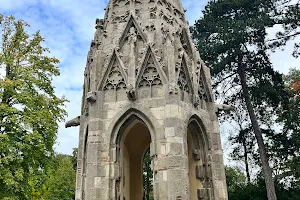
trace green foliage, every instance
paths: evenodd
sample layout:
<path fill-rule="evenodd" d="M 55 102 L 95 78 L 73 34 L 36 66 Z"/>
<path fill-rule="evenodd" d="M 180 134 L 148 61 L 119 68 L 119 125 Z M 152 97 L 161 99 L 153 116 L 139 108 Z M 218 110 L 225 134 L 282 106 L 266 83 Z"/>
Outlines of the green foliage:
<path fill-rule="evenodd" d="M 32 177 L 46 172 L 49 167 L 49 163 L 54 155 L 53 148 L 56 139 L 56 135 L 58 127 L 58 122 L 62 120 L 66 112 L 63 108 L 66 99 L 56 97 L 52 83 L 53 76 L 59 76 L 58 59 L 46 56 L 49 51 L 40 44 L 45 41 L 38 32 L 30 35 L 26 32 L 29 25 L 21 20 L 17 21 L 12 17 L 5 17 L 0 14 L 1 47 L 0 45 L 0 70 L 5 72 L 4 76 L 0 76 L 0 199 L 20 199 L 22 200 L 31 199 L 32 189 Z"/>
<path fill-rule="evenodd" d="M 72 156 L 72 160 L 73 168 L 76 172 L 77 169 L 77 160 L 78 152 L 78 148 L 73 148 Z"/>
<path fill-rule="evenodd" d="M 143 163 L 143 185 L 144 199 L 147 200 L 152 200 L 154 199 L 153 194 L 153 172 L 151 169 L 151 164 L 150 149 L 148 149 L 145 154 L 144 156 Z"/>
<path fill-rule="evenodd" d="M 275 13 L 274 18 L 278 24 L 282 25 L 283 31 L 279 31 L 276 36 L 276 38 L 269 41 L 269 46 L 272 50 L 276 50 L 275 49 L 286 45 L 288 41 L 295 40 L 294 49 L 292 55 L 297 58 L 300 56 L 300 42 L 297 42 L 300 36 L 300 29 L 299 31 L 300 23 L 300 1 L 286 0 L 274 0 L 276 1 L 278 6 Z"/>
<path fill-rule="evenodd" d="M 235 191 L 236 189 L 236 187 L 244 185 L 246 182 L 246 178 L 244 174 L 237 168 L 231 167 L 225 167 L 226 177 L 226 182 L 228 187 L 228 191 L 230 194 L 230 191 Z"/>
<path fill-rule="evenodd" d="M 203 12 L 204 16 L 199 20 L 195 24 L 191 29 L 201 57 L 212 70 L 213 80 L 216 91 L 217 98 L 223 99 L 225 103 L 230 103 L 235 104 L 236 100 L 241 98 L 241 82 L 238 71 L 243 69 L 247 80 L 247 84 L 253 103 L 257 109 L 265 111 L 266 103 L 276 107 L 281 99 L 281 93 L 284 88 L 281 74 L 273 70 L 272 64 L 266 51 L 267 47 L 265 43 L 267 33 L 266 28 L 271 27 L 276 23 L 269 14 L 274 8 L 272 0 L 220 0 L 216 1 L 210 1 Z"/>
<path fill-rule="evenodd" d="M 73 169 L 72 156 L 61 154 L 57 154 L 51 163 L 51 167 L 43 174 L 37 174 L 31 177 L 30 181 L 31 191 L 31 200 L 69 200 L 74 199 L 75 195 L 75 189 L 76 171 Z"/>
<path fill-rule="evenodd" d="M 267 147 L 269 142 L 264 139 L 263 135 L 268 137 L 273 136 L 273 131 L 269 128 L 274 121 L 273 113 L 278 109 L 280 104 L 285 98 L 284 83 L 282 79 L 282 75 L 274 70 L 267 51 L 268 47 L 266 43 L 267 35 L 267 28 L 272 27 L 277 23 L 273 16 L 276 5 L 273 0 L 211 0 L 205 8 L 203 12 L 204 16 L 198 20 L 191 29 L 199 50 L 201 57 L 212 70 L 213 79 L 214 85 L 217 90 L 217 98 L 222 99 L 224 103 L 236 105 L 239 104 L 241 109 L 246 109 L 246 114 L 241 117 L 250 123 L 240 125 L 240 133 L 244 133 L 248 128 L 252 129 L 257 141 L 261 164 L 266 181 L 267 193 L 269 199 L 276 199 L 274 184 L 272 178 L 272 170 L 268 161 Z M 232 118 L 232 115 L 226 118 Z"/>
<path fill-rule="evenodd" d="M 294 85 L 299 82 L 300 78 L 300 70 L 295 69 L 291 69 L 289 73 L 285 76 L 286 86 L 287 95 L 289 96 L 288 100 L 283 103 L 281 107 L 278 111 L 278 117 L 277 121 L 282 127 L 282 132 L 277 133 L 273 138 L 274 142 L 274 146 L 272 150 L 274 155 L 278 158 L 277 160 L 280 171 L 280 178 L 285 177 L 292 177 L 295 181 L 300 182 L 300 168 L 299 170 L 300 162 L 299 156 L 300 152 L 300 103 L 299 92 Z"/>
<path fill-rule="evenodd" d="M 266 188 L 264 182 L 264 181 L 260 175 L 252 182 L 246 182 L 246 178 L 244 174 L 237 168 L 229 167 L 225 168 L 226 175 L 226 179 L 228 191 L 229 199 L 232 200 L 267 200 L 266 192 Z M 277 182 L 275 183 L 277 194 L 278 199 L 295 200 L 300 200 L 300 186 L 288 186 L 288 187 L 284 184 Z"/>
<path fill-rule="evenodd" d="M 76 172 L 73 168 L 73 161 L 72 156 L 58 154 L 55 159 L 54 166 L 53 164 L 52 169 L 50 173 L 50 177 L 46 181 L 45 187 L 47 188 L 46 198 L 44 199 L 51 200 L 73 200 L 75 197 L 75 188 L 76 176 Z"/>

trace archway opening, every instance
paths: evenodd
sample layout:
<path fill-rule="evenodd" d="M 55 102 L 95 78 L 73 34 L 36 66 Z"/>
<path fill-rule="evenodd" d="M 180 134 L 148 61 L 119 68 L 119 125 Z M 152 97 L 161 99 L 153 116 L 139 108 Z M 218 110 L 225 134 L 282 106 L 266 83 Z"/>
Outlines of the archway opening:
<path fill-rule="evenodd" d="M 187 135 L 188 157 L 189 174 L 190 194 L 190 200 L 206 199 L 210 200 L 213 199 L 212 186 L 212 179 L 211 166 L 209 157 L 208 144 L 208 140 L 206 136 L 206 133 L 202 125 L 198 120 L 192 119 L 188 127 Z"/>
<path fill-rule="evenodd" d="M 194 140 L 197 138 L 193 137 L 193 136 L 189 128 L 187 134 L 188 155 L 188 157 L 189 175 L 190 193 L 190 199 L 193 200 L 199 200 L 198 195 L 197 193 L 199 188 L 203 188 L 203 186 L 198 173 L 197 175 L 198 169 L 198 168 L 202 168 L 203 164 L 202 158 L 201 154 L 204 153 L 194 144 L 198 142 Z"/>
<path fill-rule="evenodd" d="M 123 131 L 120 142 L 120 166 L 121 174 L 120 191 L 120 195 L 122 200 L 139 200 L 144 199 L 144 186 L 143 171 L 144 155 L 146 155 L 148 149 L 150 148 L 151 138 L 150 132 L 147 126 L 140 120 L 135 120 L 127 126 Z"/>
<path fill-rule="evenodd" d="M 87 161 L 87 153 L 88 143 L 88 139 L 89 131 L 88 133 L 89 128 L 87 125 L 84 138 L 83 149 L 82 166 L 82 183 L 81 187 L 83 188 L 82 191 L 82 198 L 85 199 L 85 192 L 83 191 L 86 191 L 86 177 Z"/>

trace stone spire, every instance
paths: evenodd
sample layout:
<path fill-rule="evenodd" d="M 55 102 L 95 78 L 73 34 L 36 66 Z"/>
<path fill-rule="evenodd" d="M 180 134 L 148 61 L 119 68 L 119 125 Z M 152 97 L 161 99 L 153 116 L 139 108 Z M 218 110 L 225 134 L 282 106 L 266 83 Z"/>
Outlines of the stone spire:
<path fill-rule="evenodd" d="M 210 72 L 209 68 L 205 66 L 192 42 L 187 22 L 181 0 L 110 0 L 105 13 L 104 19 L 97 19 L 95 36 L 91 43 L 85 70 L 82 103 L 82 112 L 80 116 L 68 122 L 67 127 L 80 125 L 76 193 L 76 200 L 139 200 L 143 198 L 142 185 L 142 160 L 144 153 L 150 145 L 153 174 L 153 194 L 155 200 L 188 200 L 193 199 L 227 200 L 226 185 L 218 122 L 216 113 L 219 107 L 214 102 L 212 92 Z"/>
<path fill-rule="evenodd" d="M 96 19 L 96 31 L 94 39 L 91 44 L 91 49 L 88 56 L 87 70 L 90 75 L 89 82 L 91 90 L 97 90 L 100 85 L 113 52 L 115 51 L 117 60 L 122 61 L 121 64 L 128 75 L 126 84 L 130 86 L 131 90 L 135 91 L 136 74 L 133 72 L 138 72 L 141 67 L 145 52 L 150 48 L 160 66 L 169 82 L 170 89 L 176 93 L 176 83 L 180 65 L 184 62 L 188 65 L 189 77 L 193 83 L 188 84 L 198 84 L 200 75 L 201 68 L 204 64 L 201 60 L 191 40 L 181 0 L 110 0 L 106 10 L 105 19 Z M 199 96 L 207 96 L 208 99 L 213 100 L 209 95 L 209 81 L 207 86 L 204 84 L 201 91 L 206 93 Z M 194 98 L 194 103 L 199 105 L 199 99 L 196 94 Z"/>

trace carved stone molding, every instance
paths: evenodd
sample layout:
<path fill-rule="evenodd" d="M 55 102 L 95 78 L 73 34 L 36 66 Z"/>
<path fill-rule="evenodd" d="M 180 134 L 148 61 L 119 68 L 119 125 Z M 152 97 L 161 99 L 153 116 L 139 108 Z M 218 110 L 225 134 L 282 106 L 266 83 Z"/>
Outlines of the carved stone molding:
<path fill-rule="evenodd" d="M 95 102 L 97 98 L 97 94 L 94 90 L 94 92 L 88 92 L 86 98 L 87 101 L 91 103 Z"/>
<path fill-rule="evenodd" d="M 206 175 L 205 171 L 205 167 L 203 166 L 197 166 L 195 167 L 196 171 L 196 178 L 202 181 L 205 179 Z"/>
<path fill-rule="evenodd" d="M 112 14 L 112 22 L 115 23 L 122 23 L 126 22 L 129 16 L 130 16 L 130 12 L 128 11 L 126 11 L 126 12 L 122 14 L 118 14 L 114 12 Z"/>
<path fill-rule="evenodd" d="M 170 84 L 169 87 L 169 93 L 172 94 L 178 94 L 178 90 L 179 90 L 177 85 L 173 84 Z"/>
<path fill-rule="evenodd" d="M 203 72 L 203 70 L 201 70 L 198 84 L 198 94 L 200 99 L 207 101 L 209 101 L 209 96 L 207 87 L 206 82 L 205 76 Z"/>
<path fill-rule="evenodd" d="M 126 92 L 129 99 L 130 100 L 136 100 L 136 91 L 134 87 L 130 84 L 127 86 L 127 88 Z"/>
<path fill-rule="evenodd" d="M 197 196 L 198 200 L 202 200 L 205 199 L 206 194 L 205 196 L 206 191 L 207 190 L 203 188 L 201 189 L 197 189 Z"/>
<path fill-rule="evenodd" d="M 66 128 L 79 126 L 80 124 L 80 116 L 77 117 L 71 120 L 66 122 L 65 127 Z"/>
<path fill-rule="evenodd" d="M 165 79 L 164 73 L 160 64 L 157 60 L 155 53 L 153 52 L 151 47 L 149 46 L 144 58 L 144 60 L 140 69 L 138 73 L 137 80 L 137 88 L 146 87 L 151 87 L 157 85 L 162 85 L 164 81 L 163 81 L 162 77 L 164 76 Z"/>
<path fill-rule="evenodd" d="M 143 40 L 144 43 L 147 43 L 147 39 L 146 35 L 145 35 L 140 27 L 139 23 L 137 21 L 132 14 L 129 16 L 129 20 L 123 32 L 121 38 L 120 36 L 119 44 L 120 48 L 122 48 L 126 40 L 128 40 L 128 37 L 131 35 L 130 32 L 133 31 L 132 27 L 134 27 L 134 34 L 135 32 L 136 37 L 142 40 Z"/>
<path fill-rule="evenodd" d="M 182 56 L 182 58 L 180 64 L 178 63 L 175 70 L 177 71 L 177 83 L 180 90 L 191 94 L 193 90 L 192 89 L 192 80 L 190 76 L 190 73 L 188 69 L 187 63 L 185 57 L 186 56 Z"/>
<path fill-rule="evenodd" d="M 201 150 L 199 149 L 193 149 L 193 153 L 194 159 L 198 161 L 201 160 Z"/>
<path fill-rule="evenodd" d="M 116 90 L 120 88 L 126 88 L 126 85 L 125 80 L 120 70 L 120 67 L 115 63 L 108 75 L 104 88 L 104 90 Z"/>
<path fill-rule="evenodd" d="M 138 85 L 140 89 L 140 87 L 151 87 L 155 85 L 161 85 L 162 83 L 159 72 L 158 71 L 154 63 L 153 58 L 150 58 L 147 63 L 144 69 L 142 77 Z"/>
<path fill-rule="evenodd" d="M 107 67 L 105 70 L 104 76 L 103 76 L 99 86 L 99 90 L 105 90 L 103 91 L 109 90 L 113 90 L 115 91 L 119 89 L 125 89 L 127 84 L 127 76 L 124 70 L 124 67 L 122 62 L 118 55 L 117 51 L 115 50 L 114 50 Z"/>

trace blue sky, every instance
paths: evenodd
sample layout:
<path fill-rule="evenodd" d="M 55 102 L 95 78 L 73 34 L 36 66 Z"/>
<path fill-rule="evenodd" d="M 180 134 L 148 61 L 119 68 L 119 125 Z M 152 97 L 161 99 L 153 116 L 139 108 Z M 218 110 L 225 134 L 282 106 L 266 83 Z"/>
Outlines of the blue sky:
<path fill-rule="evenodd" d="M 67 104 L 68 120 L 80 114 L 83 77 L 83 73 L 90 42 L 94 34 L 94 24 L 96 18 L 103 18 L 105 8 L 108 0 L 0 0 L 0 13 L 7 15 L 13 15 L 19 19 L 23 19 L 31 25 L 30 31 L 35 31 L 40 30 L 42 35 L 46 40 L 45 45 L 51 50 L 51 56 L 57 57 L 60 61 L 61 76 L 55 79 L 54 83 L 58 97 L 64 95 L 71 101 Z M 64 123 L 61 123 L 58 135 L 58 141 L 55 147 L 57 152 L 72 154 L 72 148 L 77 147 L 78 143 L 78 128 L 74 128 L 64 129 Z M 290 67 L 299 67 L 299 61 L 290 56 L 292 49 L 292 44 L 288 44 L 286 52 L 277 52 L 272 55 L 272 60 L 276 69 L 282 72 L 287 72 Z M 183 0 L 184 7 L 187 11 L 186 15 L 191 25 L 201 16 L 201 12 L 208 0 Z M 269 34 L 273 36 L 276 30 L 271 29 Z"/>

